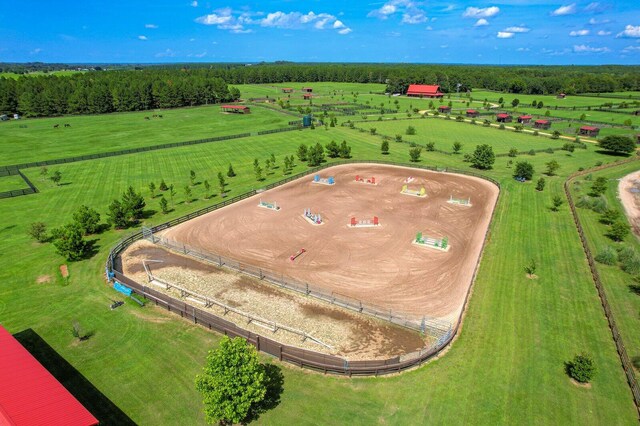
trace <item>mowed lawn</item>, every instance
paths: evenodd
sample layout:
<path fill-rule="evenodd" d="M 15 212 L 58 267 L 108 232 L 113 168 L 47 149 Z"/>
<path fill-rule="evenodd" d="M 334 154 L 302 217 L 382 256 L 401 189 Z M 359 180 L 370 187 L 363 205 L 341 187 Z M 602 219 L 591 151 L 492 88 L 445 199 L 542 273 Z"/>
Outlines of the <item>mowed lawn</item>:
<path fill-rule="evenodd" d="M 449 351 L 441 358 L 415 370 L 392 377 L 349 379 L 324 376 L 279 363 L 286 378 L 281 403 L 258 420 L 265 424 L 458 424 L 462 423 L 485 424 L 632 424 L 638 418 L 567 205 L 556 214 L 549 211 L 552 195 L 561 194 L 564 177 L 575 170 L 612 159 L 591 149 L 523 157 L 534 164 L 537 179 L 547 162 L 554 158 L 561 164 L 560 177 L 549 178 L 545 192 L 536 192 L 532 183 L 521 184 L 513 180 L 503 158 L 487 174 L 503 182 L 503 188 L 462 332 Z M 207 179 L 215 186 L 215 175 L 232 163 L 239 176 L 228 180 L 231 196 L 279 179 L 283 174 L 279 168 L 263 182 L 257 182 L 251 168 L 255 157 L 263 162 L 273 152 L 281 166 L 283 156 L 294 154 L 298 144 L 348 140 L 355 159 L 384 159 L 407 162 L 409 146 L 392 142 L 390 156 L 380 154 L 380 138 L 345 128 L 329 128 L 285 133 L 74 163 L 49 169 L 62 172 L 62 186 L 41 182 L 42 193 L 0 201 L 0 214 L 4 219 L 0 243 L 0 319 L 13 334 L 31 328 L 130 419 L 140 424 L 202 424 L 201 403 L 193 383 L 209 349 L 214 348 L 219 336 L 152 306 L 141 308 L 129 302 L 112 312 L 108 307 L 112 300 L 121 298 L 103 282 L 104 262 L 110 247 L 133 230 L 108 231 L 96 237 L 96 254 L 88 260 L 70 263 L 70 284 L 63 285 L 57 267 L 64 262 L 51 245 L 34 243 L 25 232 L 30 222 L 38 220 L 54 227 L 69 221 L 73 213 L 82 203 L 98 209 L 104 216 L 108 203 L 130 185 L 144 193 L 149 210 L 157 210 L 144 222 L 156 224 L 220 200 L 203 200 L 202 183 L 193 187 L 193 202 L 186 204 L 183 188 L 189 181 L 189 170 L 195 170 L 198 182 Z M 422 119 L 443 125 L 436 147 L 449 148 L 468 128 L 483 136 L 463 141 L 465 153 L 478 143 L 491 143 L 507 132 L 441 120 Z M 599 370 L 590 388 L 577 387 L 564 374 L 564 363 L 583 351 L 592 355 Z M 147 183 L 162 179 L 177 188 L 173 211 L 165 216 L 158 212 L 158 199 L 150 199 Z M 422 164 L 468 168 L 460 156 L 448 156 L 431 152 L 423 153 Z M 122 424 L 123 416 L 92 398 L 88 405 L 107 424 Z M 95 334 L 86 342 L 76 343 L 69 330 L 74 320 Z M 538 262 L 538 280 L 527 279 L 522 268 L 533 258 Z M 28 177 L 39 184 L 39 169 L 26 170 Z M 298 162 L 294 173 L 307 167 Z M 36 281 L 50 276 L 49 284 Z M 510 137 L 526 137 L 509 131 Z M 544 140 L 528 136 L 532 143 Z"/>
<path fill-rule="evenodd" d="M 594 107 L 600 106 L 606 103 L 612 103 L 616 104 L 626 100 L 622 99 L 612 98 L 606 98 L 605 94 L 599 97 L 593 96 L 577 96 L 567 95 L 564 99 L 560 99 L 555 95 L 535 95 L 523 94 L 505 93 L 474 89 L 470 94 L 473 99 L 482 101 L 486 99 L 491 102 L 496 102 L 502 97 L 505 105 L 506 106 L 511 106 L 513 99 L 517 99 L 524 104 L 531 104 L 535 100 L 538 104 L 541 100 L 546 108 L 552 108 L 556 106 L 561 107 L 585 107 L 589 106 Z"/>
<path fill-rule="evenodd" d="M 515 132 L 511 130 L 500 130 L 494 127 L 484 127 L 479 120 L 477 125 L 434 117 L 422 119 L 397 120 L 389 119 L 381 121 L 361 121 L 354 124 L 358 127 L 369 130 L 375 128 L 378 134 L 390 136 L 394 139 L 396 135 L 401 135 L 404 141 L 416 143 L 422 145 L 433 142 L 436 149 L 451 152 L 454 142 L 459 142 L 463 144 L 461 154 L 472 153 L 476 146 L 482 144 L 492 145 L 495 154 L 507 154 L 512 147 L 522 152 L 551 148 L 559 148 L 567 141 L 563 140 L 553 140 L 547 137 Z M 415 135 L 406 135 L 409 125 L 415 129 Z"/>
<path fill-rule="evenodd" d="M 10 191 L 14 190 L 23 189 L 27 189 L 28 185 L 24 181 L 19 175 L 11 175 L 9 176 L 4 176 L 0 177 L 0 192 Z"/>
<path fill-rule="evenodd" d="M 90 116 L 70 116 L 49 118 L 12 120 L 0 123 L 0 165 L 6 165 L 62 158 L 148 146 L 227 135 L 288 127 L 288 122 L 296 118 L 261 107 L 253 107 L 250 115 L 221 113 L 219 105 L 200 107 L 110 114 Z M 161 114 L 163 118 L 152 116 Z M 63 127 L 67 123 L 71 127 Z"/>
<path fill-rule="evenodd" d="M 604 285 L 605 291 L 612 308 L 630 358 L 640 357 L 640 336 L 637 332 L 640 328 L 640 294 L 633 290 L 637 285 L 632 276 L 622 271 L 618 265 L 610 266 L 598 263 L 597 267 Z M 609 207 L 619 211 L 624 221 L 624 209 L 618 197 L 618 187 L 619 179 L 640 169 L 640 163 L 635 162 L 625 165 L 593 173 L 591 181 L 585 180 L 585 176 L 575 179 L 571 186 L 572 194 L 577 202 L 580 197 L 589 193 L 593 180 L 601 176 L 608 178 L 608 188 L 605 194 Z M 578 208 L 578 213 L 589 242 L 590 249 L 595 256 L 607 247 L 619 248 L 630 247 L 640 253 L 640 244 L 637 237 L 631 234 L 626 237 L 623 242 L 617 243 L 613 241 L 605 235 L 608 231 L 608 226 L 599 223 L 600 214 L 584 208 Z"/>

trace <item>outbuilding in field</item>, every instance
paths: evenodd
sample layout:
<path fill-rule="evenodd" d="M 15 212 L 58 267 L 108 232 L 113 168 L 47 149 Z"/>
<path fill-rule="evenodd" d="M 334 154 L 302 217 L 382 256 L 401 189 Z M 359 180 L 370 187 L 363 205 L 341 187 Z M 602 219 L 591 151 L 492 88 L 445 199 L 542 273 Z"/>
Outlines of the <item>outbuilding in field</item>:
<path fill-rule="evenodd" d="M 564 99 L 566 98 L 566 94 L 562 93 L 561 93 L 557 95 L 557 98 L 560 99 Z"/>
<path fill-rule="evenodd" d="M 310 87 L 304 87 L 300 90 L 302 90 L 302 92 L 308 93 L 312 93 L 313 91 L 314 90 Z"/>
<path fill-rule="evenodd" d="M 476 110 L 472 109 L 468 109 L 466 112 L 466 116 L 471 118 L 475 118 L 479 116 L 479 112 Z"/>
<path fill-rule="evenodd" d="M 308 100 L 312 98 L 313 96 L 313 94 L 311 93 L 304 93 L 303 95 L 303 99 Z"/>
<path fill-rule="evenodd" d="M 443 105 L 442 105 L 438 107 L 438 112 L 443 113 L 447 113 L 447 114 L 451 112 L 451 107 Z"/>
<path fill-rule="evenodd" d="M 247 106 L 243 105 L 222 105 L 221 107 L 221 111 L 223 112 L 232 113 L 245 114 L 249 114 L 251 109 Z"/>
<path fill-rule="evenodd" d="M 98 420 L 26 349 L 7 330 L 0 326 L 0 381 L 2 385 L 0 389 L 0 424 L 18 426 L 22 425 L 75 426 L 89 426 L 98 425 Z"/>
<path fill-rule="evenodd" d="M 293 93 L 293 88 L 283 88 L 281 89 L 283 93 Z"/>
<path fill-rule="evenodd" d="M 532 121 L 532 116 L 530 115 L 522 115 L 518 117 L 517 121 L 521 124 L 525 124 L 530 123 L 531 119 Z"/>
<path fill-rule="evenodd" d="M 512 122 L 512 116 L 506 113 L 500 113 L 496 115 L 496 121 L 502 123 L 508 123 Z"/>
<path fill-rule="evenodd" d="M 579 135 L 589 136 L 594 137 L 598 136 L 598 134 L 600 130 L 598 127 L 590 126 L 581 126 L 579 130 Z"/>
<path fill-rule="evenodd" d="M 440 92 L 440 85 L 425 85 L 411 84 L 407 91 L 407 96 L 411 97 L 432 98 L 441 98 L 445 95 Z"/>
<path fill-rule="evenodd" d="M 7 115 L 6 114 L 2 114 L 1 116 L 0 114 L 0 121 L 8 121 L 9 119 Z"/>
<path fill-rule="evenodd" d="M 638 116 L 640 116 L 640 110 L 637 110 L 633 112 L 633 115 Z"/>
<path fill-rule="evenodd" d="M 551 127 L 551 123 L 549 120 L 545 120 L 539 119 L 541 120 L 535 120 L 533 128 L 547 130 Z"/>

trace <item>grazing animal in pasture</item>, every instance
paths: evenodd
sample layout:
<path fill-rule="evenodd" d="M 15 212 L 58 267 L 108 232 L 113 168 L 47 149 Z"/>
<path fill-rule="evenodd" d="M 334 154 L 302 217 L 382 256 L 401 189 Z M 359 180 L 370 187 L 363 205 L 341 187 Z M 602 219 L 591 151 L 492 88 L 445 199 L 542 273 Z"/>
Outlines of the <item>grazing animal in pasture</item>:
<path fill-rule="evenodd" d="M 53 128 L 59 128 L 59 124 L 55 124 L 54 126 L 53 124 Z"/>

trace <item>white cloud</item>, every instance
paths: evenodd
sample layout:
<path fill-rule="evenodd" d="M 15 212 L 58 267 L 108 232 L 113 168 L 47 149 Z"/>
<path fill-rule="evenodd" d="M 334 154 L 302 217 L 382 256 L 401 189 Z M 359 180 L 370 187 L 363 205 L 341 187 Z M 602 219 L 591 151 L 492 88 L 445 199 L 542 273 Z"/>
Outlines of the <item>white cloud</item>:
<path fill-rule="evenodd" d="M 591 25 L 608 24 L 606 23 L 612 22 L 608 19 L 606 19 L 598 20 L 594 18 L 592 18 L 587 22 Z"/>
<path fill-rule="evenodd" d="M 499 8 L 495 6 L 485 8 L 469 7 L 468 6 L 462 16 L 465 18 L 488 18 L 492 17 L 496 15 L 500 12 Z"/>
<path fill-rule="evenodd" d="M 593 2 L 591 3 L 585 7 L 585 11 L 591 11 L 598 10 L 600 7 L 600 3 L 596 2 Z"/>
<path fill-rule="evenodd" d="M 522 26 L 512 26 L 514 27 L 509 27 L 504 30 L 504 32 L 521 33 L 526 33 L 530 31 L 530 29 L 526 27 Z"/>
<path fill-rule="evenodd" d="M 562 6 L 555 10 L 550 14 L 553 16 L 559 16 L 568 15 L 576 13 L 576 5 L 577 4 L 573 3 L 568 5 Z"/>
<path fill-rule="evenodd" d="M 570 32 L 569 35 L 573 37 L 580 36 L 584 36 L 589 35 L 590 31 L 585 29 L 581 30 L 575 30 Z"/>
<path fill-rule="evenodd" d="M 190 6 L 195 7 L 199 6 L 198 5 L 198 1 L 195 0 L 191 2 L 190 5 Z"/>
<path fill-rule="evenodd" d="M 582 44 L 584 45 L 574 45 L 573 47 L 573 51 L 577 53 L 603 53 L 610 52 L 610 49 L 606 47 L 594 47 L 586 45 Z"/>
<path fill-rule="evenodd" d="M 338 33 L 344 35 L 353 31 L 335 16 L 325 13 L 321 13 L 317 14 L 312 11 L 306 14 L 295 12 L 285 13 L 281 11 L 277 11 L 272 13 L 268 13 L 266 17 L 260 20 L 259 24 L 264 27 L 271 27 L 285 29 L 298 29 L 302 28 L 311 23 L 315 29 L 322 30 L 330 28 L 339 30 Z"/>
<path fill-rule="evenodd" d="M 433 27 L 431 26 L 427 26 L 426 29 L 428 31 L 432 31 L 433 29 Z"/>
<path fill-rule="evenodd" d="M 530 48 L 525 48 L 521 47 L 517 49 L 515 49 L 519 52 L 526 52 L 530 51 Z"/>
<path fill-rule="evenodd" d="M 344 28 L 344 29 L 338 31 L 338 32 L 340 35 L 344 35 L 348 34 L 352 32 L 352 29 L 348 28 Z"/>
<path fill-rule="evenodd" d="M 440 49 L 441 48 L 445 49 L 449 47 L 449 45 L 447 44 L 442 44 L 444 45 L 440 45 Z"/>
<path fill-rule="evenodd" d="M 600 36 L 607 36 L 612 34 L 611 31 L 607 31 L 601 30 L 597 32 L 597 35 Z"/>
<path fill-rule="evenodd" d="M 405 24 L 417 24 L 427 22 L 428 18 L 423 10 L 418 7 L 419 3 L 409 0 L 389 0 L 379 8 L 371 11 L 366 15 L 369 17 L 373 17 L 384 20 L 397 13 L 402 13 L 402 18 L 401 22 Z"/>
<path fill-rule="evenodd" d="M 627 25 L 624 30 L 616 35 L 617 38 L 639 38 L 640 36 L 640 25 L 636 26 L 631 25 Z"/>
<path fill-rule="evenodd" d="M 42 50 L 41 48 L 37 48 L 33 49 L 30 53 L 30 54 L 35 55 L 35 54 L 39 54 Z"/>
<path fill-rule="evenodd" d="M 448 5 L 444 10 L 443 8 L 443 12 L 449 12 L 456 9 L 456 5 L 452 4 Z"/>
<path fill-rule="evenodd" d="M 162 57 L 175 57 L 176 53 L 170 49 L 166 49 L 165 51 L 154 54 L 156 55 L 154 56 L 159 58 Z"/>
<path fill-rule="evenodd" d="M 221 25 L 229 23 L 233 18 L 231 15 L 231 9 L 227 8 L 225 9 L 221 9 L 214 13 L 202 16 L 195 19 L 195 22 L 206 25 Z"/>
<path fill-rule="evenodd" d="M 149 39 L 147 37 L 143 35 L 139 35 L 138 38 L 140 40 L 142 40 L 145 41 Z"/>
<path fill-rule="evenodd" d="M 486 19 L 482 18 L 481 19 L 477 19 L 479 20 L 474 24 L 474 27 L 486 26 L 490 24 L 489 23 Z"/>
<path fill-rule="evenodd" d="M 640 51 L 640 46 L 628 46 L 621 50 L 624 52 Z"/>
<path fill-rule="evenodd" d="M 500 38 L 505 39 L 509 38 L 513 38 L 514 34 L 515 33 L 509 32 L 502 32 L 502 31 L 497 33 L 497 37 Z"/>
<path fill-rule="evenodd" d="M 158 27 L 158 25 L 154 24 L 145 24 L 145 28 L 152 29 L 157 29 Z"/>

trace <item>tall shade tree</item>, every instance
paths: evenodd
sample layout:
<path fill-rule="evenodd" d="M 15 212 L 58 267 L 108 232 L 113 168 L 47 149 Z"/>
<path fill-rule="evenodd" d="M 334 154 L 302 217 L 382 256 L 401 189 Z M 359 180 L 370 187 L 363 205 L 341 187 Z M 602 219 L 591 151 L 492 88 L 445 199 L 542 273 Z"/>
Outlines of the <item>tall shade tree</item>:
<path fill-rule="evenodd" d="M 630 138 L 626 136 L 618 135 L 608 135 L 599 141 L 599 146 L 605 150 L 617 153 L 631 153 L 636 149 L 636 145 L 634 141 Z"/>
<path fill-rule="evenodd" d="M 491 169 L 495 161 L 495 155 L 491 146 L 487 144 L 477 145 L 471 158 L 471 163 L 473 167 L 484 170 Z"/>

